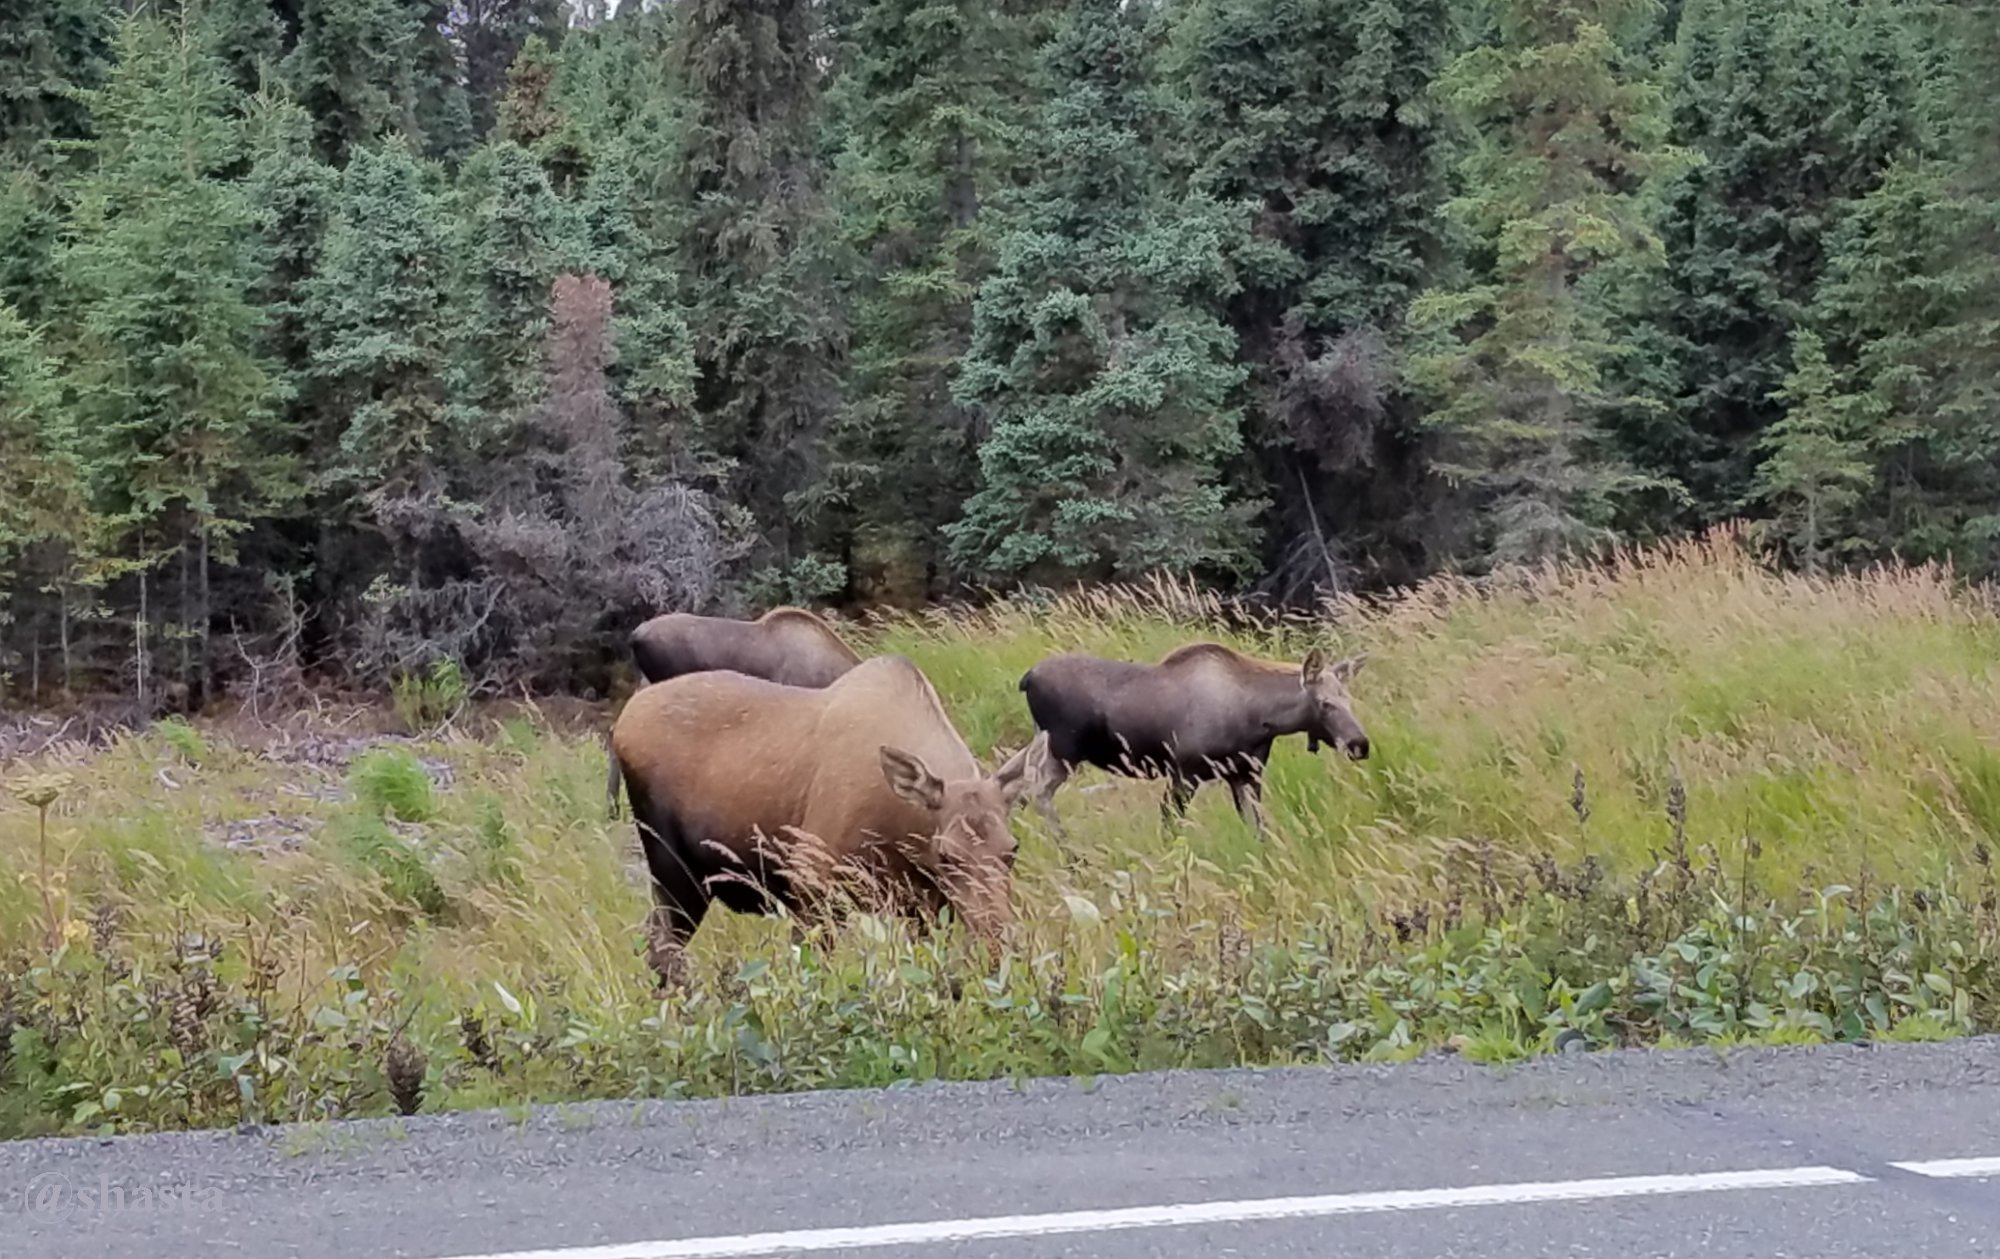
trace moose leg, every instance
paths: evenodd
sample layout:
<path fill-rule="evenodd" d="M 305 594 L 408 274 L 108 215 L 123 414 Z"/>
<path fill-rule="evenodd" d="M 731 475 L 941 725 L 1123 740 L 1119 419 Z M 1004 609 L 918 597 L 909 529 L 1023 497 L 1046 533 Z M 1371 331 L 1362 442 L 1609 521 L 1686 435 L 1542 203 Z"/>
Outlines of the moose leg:
<path fill-rule="evenodd" d="M 627 789 L 651 881 L 654 905 L 647 922 L 647 959 L 662 992 L 686 983 L 685 945 L 704 917 L 711 897 L 689 863 L 684 834 L 668 810 L 661 808 L 638 786 L 628 781 Z"/>
<path fill-rule="evenodd" d="M 1051 758 L 1049 768 L 1045 776 L 1038 785 L 1033 798 L 1036 809 L 1046 821 L 1057 838 L 1066 843 L 1069 837 L 1067 832 L 1056 812 L 1053 802 L 1054 794 L 1069 780 L 1074 768 L 1069 762 Z"/>
<path fill-rule="evenodd" d="M 824 916 L 810 900 L 802 898 L 802 903 L 789 914 L 791 944 L 797 949 L 803 949 L 808 945 L 812 931 L 823 923 Z"/>
<path fill-rule="evenodd" d="M 1168 775 L 1166 792 L 1162 802 L 1162 823 L 1169 831 L 1186 820 L 1188 808 L 1197 785 L 1177 773 Z"/>
<path fill-rule="evenodd" d="M 1264 837 L 1267 827 L 1267 819 L 1261 795 L 1261 777 L 1253 774 L 1234 776 L 1228 781 L 1233 802 L 1244 822 L 1249 825 L 1260 839 Z"/>
<path fill-rule="evenodd" d="M 676 913 L 672 908 L 659 903 L 659 892 L 655 890 L 656 905 L 648 914 L 645 931 L 647 964 L 656 976 L 655 995 L 660 996 L 685 985 L 688 979 L 684 937 L 676 928 Z"/>
<path fill-rule="evenodd" d="M 607 759 L 609 763 L 607 783 L 607 816 L 609 820 L 616 821 L 619 815 L 618 798 L 621 769 L 616 755 L 612 748 L 609 734 L 607 731 L 606 742 Z"/>

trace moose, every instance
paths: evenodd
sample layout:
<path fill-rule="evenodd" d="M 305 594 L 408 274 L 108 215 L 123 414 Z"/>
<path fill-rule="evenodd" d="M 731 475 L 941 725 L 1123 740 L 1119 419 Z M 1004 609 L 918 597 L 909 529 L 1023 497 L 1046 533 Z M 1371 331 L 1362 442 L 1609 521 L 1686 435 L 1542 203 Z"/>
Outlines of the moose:
<path fill-rule="evenodd" d="M 649 684 L 694 672 L 729 670 L 783 684 L 804 687 L 824 687 L 860 663 L 861 657 L 841 639 L 822 618 L 803 608 L 777 607 L 752 622 L 680 612 L 657 615 L 638 626 L 630 635 L 629 646 L 639 671 Z"/>
<path fill-rule="evenodd" d="M 779 905 L 809 921 L 824 909 L 815 889 L 794 878 L 788 846 L 809 835 L 832 861 L 852 860 L 895 896 L 900 913 L 931 919 L 948 903 L 968 930 L 994 947 L 1013 917 L 1009 897 L 1016 842 L 1008 824 L 1015 803 L 1050 774 L 1048 736 L 1041 735 L 990 774 L 980 767 L 920 668 L 902 656 L 880 656 L 860 663 L 823 688 L 787 685 L 728 670 L 691 673 L 646 686 L 629 701 L 611 731 L 614 771 L 622 775 L 654 890 L 654 969 L 664 985 L 677 981 L 682 950 L 713 901 L 739 913 L 771 913 Z"/>
<path fill-rule="evenodd" d="M 839 637 L 823 619 L 808 610 L 778 606 L 752 622 L 680 612 L 658 615 L 640 624 L 629 636 L 629 646 L 638 669 L 648 684 L 699 672 L 728 670 L 786 685 L 817 688 L 827 686 L 860 663 L 861 657 Z M 607 770 L 607 817 L 617 818 L 619 778 L 614 758 Z"/>
<path fill-rule="evenodd" d="M 1303 732 L 1313 753 L 1327 742 L 1358 762 L 1370 754 L 1369 736 L 1355 716 L 1347 686 L 1366 660 L 1366 654 L 1333 662 L 1317 647 L 1297 666 L 1254 658 L 1219 643 L 1200 642 L 1182 646 L 1151 664 L 1112 660 L 1082 653 L 1067 653 L 1043 659 L 1019 679 L 1036 728 L 1049 738 L 1050 772 L 1040 779 L 1034 803 L 1060 837 L 1066 834 L 1053 806 L 1053 793 L 1084 763 L 1126 777 L 1167 779 L 1161 815 L 1168 826 L 1183 817 L 1198 786 L 1217 779 L 1227 783 L 1238 812 L 1260 837 L 1266 832 L 1261 783 L 1274 739 Z"/>

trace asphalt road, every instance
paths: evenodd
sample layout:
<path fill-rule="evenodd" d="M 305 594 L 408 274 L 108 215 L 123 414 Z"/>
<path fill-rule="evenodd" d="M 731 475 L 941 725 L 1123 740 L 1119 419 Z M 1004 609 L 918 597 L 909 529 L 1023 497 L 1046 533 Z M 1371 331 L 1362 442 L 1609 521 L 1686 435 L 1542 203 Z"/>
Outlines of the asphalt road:
<path fill-rule="evenodd" d="M 2000 1039 L 1942 1045 L 1570 1056 L 1497 1071 L 1446 1059 L 1403 1066 L 1157 1075 L 685 1103 L 621 1103 L 541 1110 L 526 1119 L 488 1113 L 225 1133 L 0 1144 L 0 1259 L 390 1259 L 686 1259 L 724 1255 L 991 1256 L 1001 1259 L 1265 1256 L 1305 1259 L 1527 1259 L 1532 1256 L 1755 1259 L 2000 1255 L 2000 1164 Z"/>

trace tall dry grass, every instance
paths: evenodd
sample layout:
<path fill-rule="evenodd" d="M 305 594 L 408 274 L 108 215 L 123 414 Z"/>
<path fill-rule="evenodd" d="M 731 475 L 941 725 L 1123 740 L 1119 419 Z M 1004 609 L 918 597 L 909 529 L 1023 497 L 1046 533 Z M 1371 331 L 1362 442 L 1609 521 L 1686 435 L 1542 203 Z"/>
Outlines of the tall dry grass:
<path fill-rule="evenodd" d="M 179 1125 L 538 1098 L 696 1092 L 1416 1053 L 1438 1045 L 1496 1058 L 1563 1042 L 1942 1034 L 1984 1025 L 1994 1005 L 1991 847 L 2000 831 L 2000 619 L 1940 570 L 1906 569 L 1814 580 L 1764 571 L 1728 532 L 1589 568 L 1553 568 L 1500 582 L 1437 581 L 1386 602 L 1346 602 L 1317 617 L 1242 618 L 1205 593 L 1165 583 L 871 623 L 871 647 L 916 659 L 977 751 L 997 756 L 1032 733 L 1016 681 L 1041 656 L 1071 648 L 1147 660 L 1197 636 L 1292 660 L 1314 643 L 1370 656 L 1353 689 L 1375 753 L 1361 765 L 1283 745 L 1271 765 L 1272 836 L 1260 844 L 1212 788 L 1177 832 L 1161 826 L 1158 786 L 1083 774 L 1058 798 L 1074 840 L 1063 854 L 1024 812 L 1017 945 L 993 971 L 952 932 L 927 940 L 866 917 L 795 950 L 786 924 L 713 912 L 692 947 L 693 990 L 659 1000 L 641 956 L 646 900 L 629 826 L 604 820 L 602 741 L 522 715 L 365 757 L 275 758 L 217 730 L 160 727 L 96 752 L 62 748 L 8 773 L 65 772 L 44 845 L 34 806 L 0 802 L 0 1029 L 13 1043 L 0 1079 L 0 1132 Z"/>
<path fill-rule="evenodd" d="M 1819 580 L 1768 573 L 1729 531 L 1659 550 L 1621 555 L 1609 568 L 1555 567 L 1499 585 L 1440 580 L 1386 602 L 1333 607 L 1324 619 L 1280 621 L 1261 633 L 1215 633 L 1215 606 L 1195 592 L 1094 593 L 1031 611 L 1009 606 L 967 617 L 887 624 L 877 645 L 910 655 L 930 674 L 975 745 L 1015 745 L 1031 733 L 1015 682 L 1041 656 L 1068 649 L 1146 660 L 1198 634 L 1278 658 L 1299 659 L 1311 641 L 1371 654 L 1354 692 L 1376 754 L 1360 767 L 1309 757 L 1296 740 L 1280 746 L 1272 764 L 1280 850 L 1338 880 L 1408 877 L 1467 844 L 1489 841 L 1517 861 L 1541 854 L 1637 867 L 1666 837 L 1665 794 L 1678 773 L 1703 836 L 1763 838 L 1773 877 L 1804 877 L 1813 866 L 1909 877 L 1964 858 L 1998 832 L 2000 623 L 1984 601 L 1956 591 L 1946 572 L 1914 568 Z M 1065 800 L 1093 820 L 1088 837 L 1119 851 L 1156 842 L 1130 798 L 1152 788 Z M 1245 860 L 1257 847 L 1214 792 L 1201 816 L 1214 853 Z M 1580 824 L 1571 800 L 1580 770 L 1591 814 Z"/>

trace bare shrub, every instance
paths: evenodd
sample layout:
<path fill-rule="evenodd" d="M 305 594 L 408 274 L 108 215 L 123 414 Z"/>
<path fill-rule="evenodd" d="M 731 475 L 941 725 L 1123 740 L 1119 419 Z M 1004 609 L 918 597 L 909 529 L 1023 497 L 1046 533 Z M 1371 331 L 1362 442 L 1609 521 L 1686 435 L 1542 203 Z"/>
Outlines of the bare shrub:
<path fill-rule="evenodd" d="M 247 634 L 232 616 L 230 641 L 235 660 L 227 663 L 217 672 L 225 682 L 231 682 L 250 720 L 261 723 L 270 715 L 295 709 L 306 692 L 301 644 L 309 613 L 297 593 L 295 580 L 267 574 L 266 581 L 272 594 L 268 629 L 263 634 Z"/>
<path fill-rule="evenodd" d="M 502 626 L 494 624 L 506 589 L 497 578 L 485 575 L 470 579 L 451 579 L 432 585 L 399 584 L 380 576 L 364 593 L 349 652 L 350 667 L 356 675 L 371 682 L 386 682 L 405 674 L 426 670 L 440 660 L 499 663 Z"/>
<path fill-rule="evenodd" d="M 1280 374 L 1276 411 L 1294 445 L 1315 455 L 1324 468 L 1339 469 L 1366 465 L 1371 461 L 1377 427 L 1384 418 L 1392 368 L 1385 340 L 1379 331 L 1364 324 L 1322 345 L 1314 355 L 1295 314 L 1289 317 L 1276 348 Z"/>
<path fill-rule="evenodd" d="M 448 574 L 399 584 L 384 577 L 370 591 L 354 656 L 359 672 L 377 681 L 448 658 L 462 664 L 475 692 L 572 682 L 578 668 L 616 653 L 626 627 L 656 610 L 707 607 L 718 599 L 725 570 L 744 553 L 730 522 L 706 494 L 673 480 L 635 481 L 622 455 L 625 421 L 613 397 L 608 372 L 613 356 L 611 284 L 593 275 L 565 275 L 555 280 L 546 352 L 548 392 L 527 420 L 526 450 L 486 468 L 487 490 L 476 503 L 451 500 L 436 492 L 375 503 L 377 519 L 386 530 L 420 544 L 431 568 Z"/>

